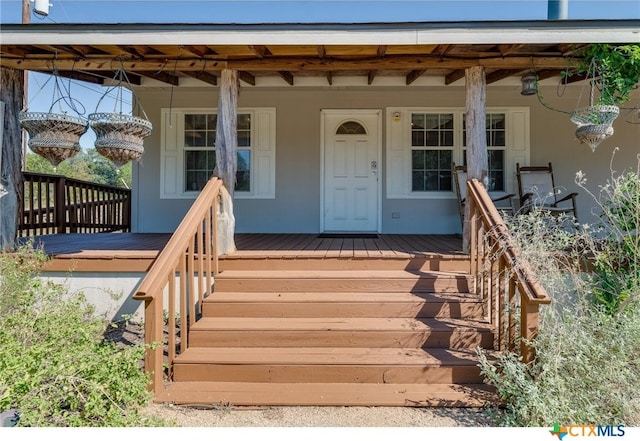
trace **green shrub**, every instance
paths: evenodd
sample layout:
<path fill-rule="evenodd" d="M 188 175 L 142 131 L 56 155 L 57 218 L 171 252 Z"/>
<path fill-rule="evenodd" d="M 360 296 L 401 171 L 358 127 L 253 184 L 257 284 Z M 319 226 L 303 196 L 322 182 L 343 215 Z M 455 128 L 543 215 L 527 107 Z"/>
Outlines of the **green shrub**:
<path fill-rule="evenodd" d="M 640 249 L 637 245 L 637 219 L 640 215 L 639 179 L 637 173 L 629 173 L 604 185 L 601 201 L 603 223 L 592 230 L 584 225 L 580 232 L 566 232 L 541 211 L 509 220 L 511 231 L 517 244 L 553 300 L 552 305 L 541 308 L 539 335 L 531 344 L 537 356 L 533 362 L 525 364 L 514 353 L 499 354 L 496 361 L 489 362 L 484 353 L 480 352 L 480 364 L 485 380 L 496 387 L 506 409 L 495 413 L 497 424 L 513 426 L 551 426 L 555 423 L 565 424 L 640 425 L 640 390 L 637 386 L 640 375 L 640 309 L 637 265 L 640 258 Z"/>
<path fill-rule="evenodd" d="M 43 282 L 38 276 L 38 269 L 46 257 L 25 247 L 14 254 L 0 254 L 0 409 L 18 408 L 21 426 L 129 426 L 154 425 L 162 422 L 143 418 L 138 410 L 149 401 L 148 379 L 140 365 L 144 347 L 139 345 L 120 348 L 104 339 L 105 321 L 91 316 L 92 310 L 82 297 L 67 295 L 61 286 Z"/>

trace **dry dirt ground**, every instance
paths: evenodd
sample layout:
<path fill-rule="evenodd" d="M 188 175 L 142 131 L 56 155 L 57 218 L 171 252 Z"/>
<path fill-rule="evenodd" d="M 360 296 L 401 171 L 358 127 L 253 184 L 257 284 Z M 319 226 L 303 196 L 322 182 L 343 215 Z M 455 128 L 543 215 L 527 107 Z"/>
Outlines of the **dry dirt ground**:
<path fill-rule="evenodd" d="M 493 425 L 488 411 L 470 408 L 437 408 L 371 407 L 295 406 L 287 407 L 239 407 L 219 405 L 194 407 L 188 406 L 150 404 L 142 411 L 147 415 L 161 418 L 169 424 L 179 427 L 484 427 Z M 106 340 L 115 341 L 120 345 L 131 345 L 143 342 L 143 330 L 138 323 L 121 323 L 116 327 L 110 327 L 105 334 Z"/>
<path fill-rule="evenodd" d="M 481 427 L 492 426 L 488 413 L 478 409 L 450 408 L 356 407 L 241 407 L 214 406 L 209 408 L 201 408 L 165 405 L 150 405 L 143 412 L 160 418 L 178 427 Z"/>

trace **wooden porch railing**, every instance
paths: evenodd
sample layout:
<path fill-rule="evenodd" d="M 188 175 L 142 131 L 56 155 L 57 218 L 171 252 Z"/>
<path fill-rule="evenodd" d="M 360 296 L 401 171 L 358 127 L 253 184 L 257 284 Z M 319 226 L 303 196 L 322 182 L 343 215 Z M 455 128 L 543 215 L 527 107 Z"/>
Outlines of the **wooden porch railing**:
<path fill-rule="evenodd" d="M 174 233 L 158 256 L 132 298 L 145 302 L 144 318 L 146 351 L 145 356 L 145 371 L 151 374 L 151 388 L 157 398 L 163 389 L 163 370 L 164 354 L 166 350 L 168 366 L 171 366 L 175 357 L 189 346 L 188 337 L 188 330 L 195 322 L 205 296 L 209 294 L 213 285 L 213 276 L 218 273 L 217 230 L 217 217 L 221 202 L 220 193 L 222 186 L 222 181 L 214 177 L 209 180 Z M 165 340 L 163 333 L 165 306 L 167 311 L 168 336 Z M 179 328 L 179 343 L 176 337 Z"/>
<path fill-rule="evenodd" d="M 471 239 L 470 249 L 471 269 L 476 293 L 481 294 L 485 305 L 485 313 L 496 329 L 496 348 L 501 350 L 518 351 L 525 361 L 530 361 L 533 357 L 533 352 L 524 340 L 532 340 L 537 334 L 539 322 L 539 305 L 549 304 L 551 300 L 543 286 L 539 283 L 527 262 L 519 257 L 517 248 L 503 220 L 482 184 L 475 179 L 468 181 L 468 201 L 470 205 Z"/>
<path fill-rule="evenodd" d="M 131 228 L 131 190 L 113 186 L 98 184 L 57 175 L 23 172 L 24 186 L 24 196 L 19 214 L 18 236 L 26 236 L 48 234 L 112 232 L 117 231 L 129 232 Z"/>

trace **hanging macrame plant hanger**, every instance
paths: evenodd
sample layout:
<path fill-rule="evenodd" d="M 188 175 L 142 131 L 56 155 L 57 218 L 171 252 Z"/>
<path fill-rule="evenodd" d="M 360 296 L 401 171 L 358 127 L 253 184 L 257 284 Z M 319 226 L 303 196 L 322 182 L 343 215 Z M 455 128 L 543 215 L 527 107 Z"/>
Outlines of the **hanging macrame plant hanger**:
<path fill-rule="evenodd" d="M 70 87 L 65 89 L 54 66 L 52 75 L 43 85 L 38 92 L 42 91 L 49 81 L 53 78 L 54 82 L 52 104 L 47 112 L 28 112 L 26 108 L 18 114 L 19 125 L 29 133 L 28 147 L 35 153 L 45 158 L 55 167 L 61 162 L 74 156 L 81 150 L 79 139 L 88 130 L 88 120 L 82 117 L 86 110 L 79 101 L 71 97 Z M 64 109 L 63 104 L 78 115 L 72 117 Z M 54 113 L 53 109 L 57 104 L 59 113 Z"/>
<path fill-rule="evenodd" d="M 575 134 L 579 142 L 589 145 L 593 152 L 600 143 L 614 134 L 612 123 L 618 116 L 620 111 L 618 106 L 606 103 L 609 98 L 605 80 L 603 75 L 598 75 L 595 63 L 592 63 L 587 76 L 589 80 L 589 105 L 585 107 L 578 107 L 571 113 L 570 119 L 577 127 Z M 598 101 L 595 101 L 596 91 L 599 91 L 600 97 Z M 582 95 L 582 91 L 578 101 L 578 106 L 580 105 Z"/>
<path fill-rule="evenodd" d="M 144 152 L 143 141 L 145 137 L 149 136 L 152 130 L 152 125 L 137 98 L 122 66 L 114 78 L 116 85 L 109 88 L 98 102 L 95 113 L 88 115 L 89 124 L 96 135 L 95 147 L 98 153 L 112 161 L 116 167 L 120 168 L 130 161 L 140 160 Z M 114 112 L 97 112 L 103 99 L 114 91 L 116 92 L 114 108 Z M 133 103 L 130 115 L 123 112 L 124 104 L 123 89 L 126 84 L 131 92 Z M 144 118 L 132 116 L 138 106 Z"/>

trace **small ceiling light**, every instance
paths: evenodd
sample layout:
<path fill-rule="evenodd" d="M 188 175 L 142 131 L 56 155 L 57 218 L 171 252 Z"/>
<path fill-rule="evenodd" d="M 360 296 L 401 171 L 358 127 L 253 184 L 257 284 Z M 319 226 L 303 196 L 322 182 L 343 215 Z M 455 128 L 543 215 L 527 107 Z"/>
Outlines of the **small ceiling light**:
<path fill-rule="evenodd" d="M 533 74 L 528 74 L 521 77 L 522 85 L 521 95 L 529 96 L 530 95 L 537 95 L 537 76 Z"/>

